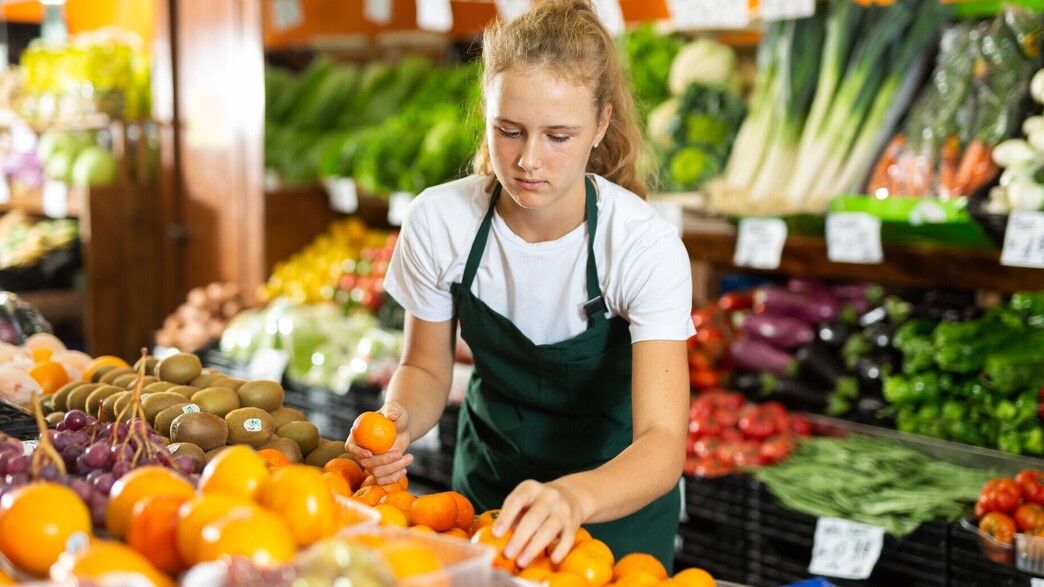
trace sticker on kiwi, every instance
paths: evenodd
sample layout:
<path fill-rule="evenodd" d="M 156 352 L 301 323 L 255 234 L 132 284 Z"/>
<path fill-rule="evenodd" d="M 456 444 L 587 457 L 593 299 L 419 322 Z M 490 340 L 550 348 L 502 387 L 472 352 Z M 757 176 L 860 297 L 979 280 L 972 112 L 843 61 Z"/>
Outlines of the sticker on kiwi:
<path fill-rule="evenodd" d="M 262 420 L 259 418 L 249 418 L 244 421 L 243 426 L 244 429 L 249 432 L 258 432 L 262 430 Z"/>
<path fill-rule="evenodd" d="M 181 408 L 183 413 L 197 413 L 201 411 L 198 405 L 194 404 L 189 404 Z"/>

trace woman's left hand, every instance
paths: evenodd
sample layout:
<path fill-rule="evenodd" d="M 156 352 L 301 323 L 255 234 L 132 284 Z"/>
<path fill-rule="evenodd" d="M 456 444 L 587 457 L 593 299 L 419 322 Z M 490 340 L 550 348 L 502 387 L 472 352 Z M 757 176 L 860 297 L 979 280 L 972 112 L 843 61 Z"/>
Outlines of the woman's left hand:
<path fill-rule="evenodd" d="M 557 544 L 549 553 L 552 562 L 559 563 L 573 546 L 575 535 L 583 520 L 581 505 L 574 494 L 557 482 L 541 483 L 534 480 L 528 480 L 519 484 L 506 498 L 493 529 L 494 536 L 500 537 L 510 528 L 514 528 L 513 536 L 505 547 L 504 556 L 509 559 L 514 558 L 520 567 L 524 567 L 545 552 L 546 547 L 557 540 Z"/>

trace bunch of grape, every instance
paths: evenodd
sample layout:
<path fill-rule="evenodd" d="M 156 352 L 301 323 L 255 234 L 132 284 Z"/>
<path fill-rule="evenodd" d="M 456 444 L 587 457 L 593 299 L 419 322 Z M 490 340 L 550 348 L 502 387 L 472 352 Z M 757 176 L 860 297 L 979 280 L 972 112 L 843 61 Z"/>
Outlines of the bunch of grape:
<path fill-rule="evenodd" d="M 109 494 L 115 481 L 137 466 L 156 464 L 174 469 L 190 478 L 195 465 L 190 457 L 172 457 L 157 434 L 142 420 L 104 424 L 80 410 L 70 410 L 54 430 L 47 430 L 48 439 L 63 461 L 66 473 L 62 473 L 54 463 L 45 458 L 33 475 L 33 455 L 23 455 L 23 444 L 13 438 L 0 442 L 0 495 L 15 487 L 26 484 L 35 479 L 62 483 L 75 491 L 89 507 L 95 528 L 104 528 Z M 42 444 L 35 447 L 34 451 L 43 451 Z"/>

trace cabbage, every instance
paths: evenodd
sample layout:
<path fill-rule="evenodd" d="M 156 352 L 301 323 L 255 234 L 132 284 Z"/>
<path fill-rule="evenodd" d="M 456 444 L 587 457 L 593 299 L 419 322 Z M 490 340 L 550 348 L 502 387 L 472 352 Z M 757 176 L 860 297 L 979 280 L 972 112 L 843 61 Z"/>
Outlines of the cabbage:
<path fill-rule="evenodd" d="M 676 56 L 671 64 L 668 80 L 669 89 L 672 95 L 682 95 L 693 82 L 712 87 L 729 86 L 734 78 L 736 66 L 736 55 L 732 48 L 704 37 L 686 44 Z"/>
<path fill-rule="evenodd" d="M 117 176 L 118 164 L 114 155 L 107 150 L 99 146 L 91 146 L 83 150 L 76 158 L 71 170 L 70 178 L 73 185 L 80 187 L 107 185 L 114 183 Z"/>

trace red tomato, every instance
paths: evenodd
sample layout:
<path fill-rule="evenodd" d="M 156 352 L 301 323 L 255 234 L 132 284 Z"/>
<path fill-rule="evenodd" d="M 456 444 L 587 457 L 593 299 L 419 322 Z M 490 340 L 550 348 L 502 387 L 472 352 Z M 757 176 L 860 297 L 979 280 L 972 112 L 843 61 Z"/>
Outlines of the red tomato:
<path fill-rule="evenodd" d="M 690 370 L 690 383 L 692 387 L 698 390 L 705 390 L 718 387 L 720 382 L 720 375 L 717 371 L 709 370 Z"/>
<path fill-rule="evenodd" d="M 998 478 L 987 482 L 980 495 L 983 512 L 992 512 L 997 511 L 1005 513 L 1012 512 L 1019 503 L 1022 496 L 1022 488 L 1011 478 Z"/>
<path fill-rule="evenodd" d="M 717 453 L 720 446 L 724 441 L 722 439 L 714 437 L 705 437 L 697 439 L 693 446 L 693 455 L 701 458 L 714 457 Z"/>
<path fill-rule="evenodd" d="M 698 440 L 698 437 L 692 433 L 688 433 L 686 441 L 686 454 L 690 456 L 695 454 L 695 444 Z"/>
<path fill-rule="evenodd" d="M 706 417 L 711 415 L 717 411 L 717 406 L 715 397 L 712 394 L 704 393 L 697 396 L 690 401 L 690 411 L 689 409 L 690 420 L 694 420 L 698 417 Z"/>
<path fill-rule="evenodd" d="M 742 393 L 736 392 L 727 392 L 719 399 L 719 407 L 734 410 L 738 410 L 746 404 L 746 398 Z"/>
<path fill-rule="evenodd" d="M 696 339 L 702 345 L 706 345 L 709 343 L 719 343 L 724 340 L 724 338 L 720 330 L 713 326 L 705 325 L 702 327 L 697 329 Z"/>
<path fill-rule="evenodd" d="M 695 371 L 713 369 L 713 361 L 705 353 L 698 349 L 690 353 L 688 357 L 688 362 L 690 371 Z"/>
<path fill-rule="evenodd" d="M 1034 503 L 1024 503 L 1016 508 L 1013 516 L 1017 527 L 1022 532 L 1029 532 L 1044 529 L 1044 506 Z"/>
<path fill-rule="evenodd" d="M 693 311 L 691 315 L 694 327 L 699 331 L 702 327 L 713 324 L 714 320 L 714 312 L 708 309 L 699 309 Z"/>
<path fill-rule="evenodd" d="M 1014 480 L 1019 484 L 1024 499 L 1031 502 L 1039 504 L 1044 504 L 1044 471 L 1032 470 L 1024 470 L 1019 472 Z"/>
<path fill-rule="evenodd" d="M 746 437 L 757 440 L 765 439 L 778 432 L 776 418 L 770 413 L 760 410 L 756 410 L 752 412 L 741 413 L 737 426 Z"/>
<path fill-rule="evenodd" d="M 701 416 L 689 422 L 689 432 L 697 437 L 714 436 L 719 436 L 722 430 L 720 423 L 712 416 Z"/>
<path fill-rule="evenodd" d="M 730 312 L 740 310 L 749 309 L 753 303 L 753 296 L 749 293 L 741 293 L 731 292 L 723 295 L 718 299 L 717 304 L 720 309 Z"/>
<path fill-rule="evenodd" d="M 811 422 L 804 416 L 800 414 L 791 415 L 791 430 L 799 436 L 811 436 L 813 431 Z"/>
<path fill-rule="evenodd" d="M 1013 544 L 1016 527 L 1016 523 L 1011 517 L 1004 513 L 994 511 L 987 513 L 979 523 L 979 529 L 988 534 L 998 541 L 1004 544 Z"/>
<path fill-rule="evenodd" d="M 728 474 L 732 472 L 732 465 L 718 460 L 712 457 L 705 457 L 703 458 L 696 458 L 692 465 L 692 476 L 708 478 L 716 477 Z M 690 460 L 688 458 L 685 464 L 688 468 Z"/>
<path fill-rule="evenodd" d="M 759 447 L 759 454 L 764 464 L 769 464 L 777 462 L 786 458 L 790 454 L 791 447 L 786 438 L 782 436 L 773 436 L 764 440 Z"/>
<path fill-rule="evenodd" d="M 733 428 L 738 424 L 739 416 L 737 410 L 720 407 L 714 412 L 714 416 L 721 425 L 723 429 Z"/>
<path fill-rule="evenodd" d="M 719 436 L 724 442 L 733 442 L 737 443 L 742 442 L 745 440 L 743 433 L 736 428 L 724 428 Z"/>

